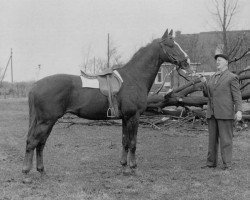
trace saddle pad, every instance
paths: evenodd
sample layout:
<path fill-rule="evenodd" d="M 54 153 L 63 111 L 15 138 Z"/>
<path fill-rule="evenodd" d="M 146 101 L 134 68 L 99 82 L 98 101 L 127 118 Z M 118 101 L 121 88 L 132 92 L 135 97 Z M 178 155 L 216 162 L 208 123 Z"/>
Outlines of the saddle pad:
<path fill-rule="evenodd" d="M 82 87 L 95 88 L 99 88 L 99 83 L 98 79 L 89 79 L 81 75 L 80 78 L 81 76 L 82 83 Z"/>
<path fill-rule="evenodd" d="M 85 77 L 81 75 L 80 75 L 82 82 L 82 87 L 95 88 L 100 88 L 99 86 L 99 82 L 97 78 L 91 79 Z M 121 81 L 122 83 L 123 81 L 123 80 L 121 76 L 120 75 L 117 70 L 112 71 L 116 74 Z"/>

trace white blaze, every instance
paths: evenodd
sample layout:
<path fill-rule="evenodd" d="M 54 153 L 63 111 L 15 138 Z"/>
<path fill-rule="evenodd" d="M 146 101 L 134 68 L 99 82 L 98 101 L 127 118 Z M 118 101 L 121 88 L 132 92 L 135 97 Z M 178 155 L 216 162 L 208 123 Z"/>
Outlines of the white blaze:
<path fill-rule="evenodd" d="M 187 59 L 187 61 L 190 65 L 190 59 L 189 59 L 187 54 L 180 46 L 175 40 L 174 42 L 180 49 Z"/>

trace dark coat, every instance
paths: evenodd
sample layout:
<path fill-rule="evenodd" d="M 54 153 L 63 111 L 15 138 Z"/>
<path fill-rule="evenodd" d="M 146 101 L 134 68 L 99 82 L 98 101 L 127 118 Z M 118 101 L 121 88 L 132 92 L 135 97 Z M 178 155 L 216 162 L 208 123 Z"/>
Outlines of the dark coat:
<path fill-rule="evenodd" d="M 215 85 L 215 75 L 212 76 L 204 86 L 206 96 L 208 96 L 208 99 L 207 118 L 211 118 L 211 114 L 212 116 L 213 114 L 216 119 L 234 119 L 235 112 L 240 111 L 242 111 L 242 98 L 240 90 L 239 81 L 237 75 L 236 75 L 232 73 L 228 70 L 227 70 L 222 73 L 222 74 Z"/>

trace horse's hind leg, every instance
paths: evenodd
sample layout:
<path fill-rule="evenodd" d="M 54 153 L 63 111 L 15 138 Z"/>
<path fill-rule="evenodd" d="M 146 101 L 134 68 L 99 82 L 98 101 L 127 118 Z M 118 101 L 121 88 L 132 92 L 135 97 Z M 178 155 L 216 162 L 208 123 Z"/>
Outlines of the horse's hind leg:
<path fill-rule="evenodd" d="M 43 148 L 51 130 L 54 124 L 54 122 L 38 122 L 34 121 L 31 125 L 29 131 L 26 143 L 26 150 L 25 155 L 22 172 L 25 174 L 28 174 L 32 167 L 33 161 L 34 149 L 37 148 L 38 148 L 37 153 L 37 167 L 39 170 L 37 171 L 44 171 L 42 154 Z"/>
<path fill-rule="evenodd" d="M 36 130 L 36 120 L 32 121 L 34 122 L 31 122 L 29 129 L 27 138 L 26 143 L 26 148 L 25 155 L 23 163 L 22 172 L 25 174 L 29 173 L 30 169 L 31 171 L 33 160 L 33 158 L 35 146 L 34 143 L 32 146 L 32 141 L 31 139 L 34 134 L 34 133 Z"/>
<path fill-rule="evenodd" d="M 53 127 L 54 123 L 52 122 L 48 124 L 47 123 L 47 127 L 43 127 L 46 129 L 41 134 L 39 142 L 36 147 L 36 157 L 37 167 L 37 171 L 41 173 L 41 174 L 45 174 L 43 160 L 43 150 L 48 137 L 49 137 L 49 135 Z"/>

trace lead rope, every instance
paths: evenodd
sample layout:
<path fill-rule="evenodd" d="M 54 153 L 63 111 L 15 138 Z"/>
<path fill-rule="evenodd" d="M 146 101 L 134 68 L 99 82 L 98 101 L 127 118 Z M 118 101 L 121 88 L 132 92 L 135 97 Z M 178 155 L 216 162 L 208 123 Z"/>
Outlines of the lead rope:
<path fill-rule="evenodd" d="M 175 66 L 168 74 L 167 72 L 165 76 L 164 77 L 163 82 L 157 91 L 153 93 L 153 95 L 158 94 L 162 89 L 166 81 L 167 76 L 168 76 L 172 73 L 175 68 Z"/>

